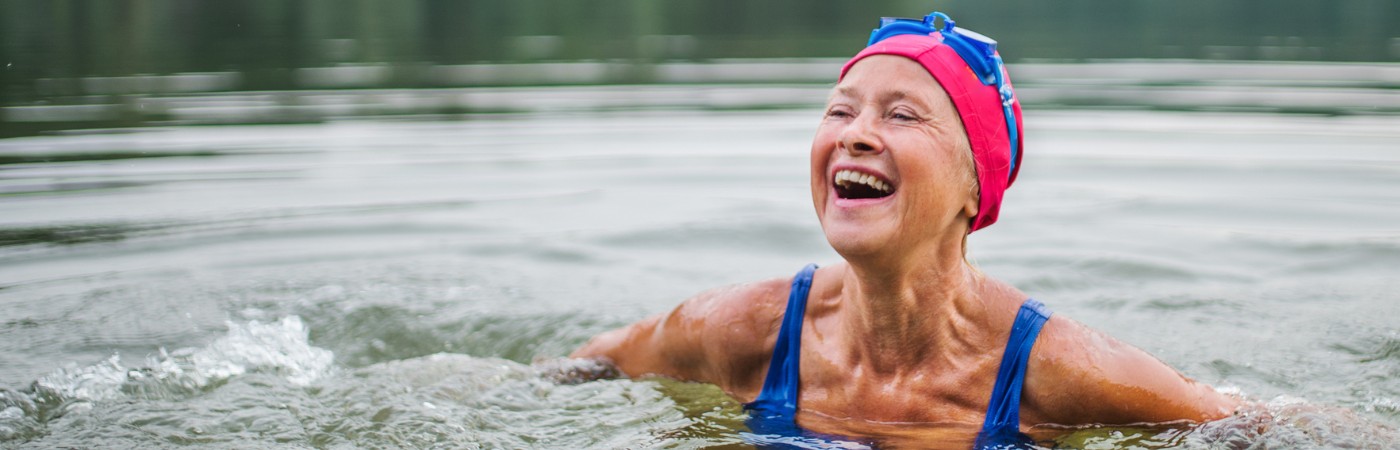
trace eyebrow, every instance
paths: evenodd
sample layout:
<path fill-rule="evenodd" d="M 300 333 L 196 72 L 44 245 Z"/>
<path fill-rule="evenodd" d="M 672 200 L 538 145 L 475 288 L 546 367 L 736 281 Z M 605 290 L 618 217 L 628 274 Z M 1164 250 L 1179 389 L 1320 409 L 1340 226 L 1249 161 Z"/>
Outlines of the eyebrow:
<path fill-rule="evenodd" d="M 910 100 L 919 105 L 919 106 L 930 107 L 923 102 L 915 100 L 916 98 L 912 93 L 899 89 L 882 92 L 878 98 L 879 103 L 886 104 L 902 100 Z M 829 97 L 829 100 L 838 96 L 853 97 L 851 98 L 859 97 L 860 88 L 851 85 L 837 86 Z"/>

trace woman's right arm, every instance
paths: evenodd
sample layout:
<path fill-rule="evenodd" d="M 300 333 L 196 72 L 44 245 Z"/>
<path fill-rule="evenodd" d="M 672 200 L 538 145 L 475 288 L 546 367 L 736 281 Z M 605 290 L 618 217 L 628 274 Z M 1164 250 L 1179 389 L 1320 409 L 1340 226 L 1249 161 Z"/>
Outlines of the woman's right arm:
<path fill-rule="evenodd" d="M 625 327 L 599 334 L 573 353 L 569 357 L 599 359 L 612 364 L 628 376 L 658 375 L 682 380 L 714 383 L 735 394 L 757 389 L 775 337 L 788 289 L 786 280 L 776 279 L 707 291 L 683 302 L 671 311 L 650 317 Z"/>
<path fill-rule="evenodd" d="M 595 336 L 582 347 L 572 353 L 569 357 L 595 359 L 611 364 L 628 376 L 638 376 L 652 374 L 681 379 L 697 379 L 697 361 L 693 357 L 699 350 L 698 341 L 686 330 L 694 326 L 687 326 L 687 322 L 695 322 L 690 318 L 691 301 L 686 301 L 670 312 L 652 316 L 622 328 L 611 330 Z"/>

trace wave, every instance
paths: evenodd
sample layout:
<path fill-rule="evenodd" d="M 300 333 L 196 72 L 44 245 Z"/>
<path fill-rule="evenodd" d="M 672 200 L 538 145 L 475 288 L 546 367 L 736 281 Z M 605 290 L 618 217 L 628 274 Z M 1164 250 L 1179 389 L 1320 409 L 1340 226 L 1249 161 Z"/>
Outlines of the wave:
<path fill-rule="evenodd" d="M 162 348 L 157 355 L 149 357 L 143 365 L 127 366 L 118 353 L 94 365 L 61 368 L 33 382 L 29 387 L 21 390 L 0 389 L 0 441 L 31 438 L 43 433 L 46 423 L 71 413 L 90 411 L 96 402 L 124 398 L 160 399 L 169 400 L 196 395 L 220 386 L 230 378 L 250 373 L 267 373 L 280 377 L 292 385 L 304 386 L 332 371 L 333 353 L 313 346 L 308 342 L 308 330 L 299 317 L 290 316 L 271 323 L 252 321 L 245 324 L 229 323 L 226 335 L 201 348 L 185 348 L 170 352 Z"/>
<path fill-rule="evenodd" d="M 127 364 L 118 354 L 91 365 L 62 368 L 38 379 L 25 389 L 0 390 L 0 446 L 73 447 L 107 446 L 133 448 L 189 444 L 241 447 L 247 446 L 521 448 L 615 448 L 653 447 L 664 444 L 699 447 L 705 442 L 734 440 L 684 431 L 704 424 L 698 413 L 679 406 L 663 381 L 613 379 L 617 374 L 594 362 L 559 358 L 528 364 L 497 358 L 445 353 L 380 362 L 354 369 L 334 364 L 334 352 L 310 344 L 311 329 L 295 314 L 270 322 L 229 323 L 227 334 L 201 347 L 159 352 L 141 364 Z M 708 402 L 703 413 L 714 414 Z"/>

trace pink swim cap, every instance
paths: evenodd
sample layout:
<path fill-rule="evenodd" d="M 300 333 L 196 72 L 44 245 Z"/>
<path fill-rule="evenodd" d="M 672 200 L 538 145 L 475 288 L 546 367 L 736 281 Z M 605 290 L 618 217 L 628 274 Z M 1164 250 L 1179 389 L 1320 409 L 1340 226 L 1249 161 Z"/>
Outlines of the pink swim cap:
<path fill-rule="evenodd" d="M 841 70 L 841 78 L 861 59 L 874 55 L 895 55 L 911 59 L 924 67 L 948 94 L 959 115 L 966 132 L 974 158 L 980 192 L 979 212 L 972 220 L 969 233 L 990 225 L 996 221 L 1005 191 L 1015 179 L 1020 167 L 1022 140 L 1022 116 L 1019 102 L 1011 88 L 1010 82 L 995 51 L 995 42 L 973 32 L 952 26 L 952 22 L 939 12 L 925 18 L 926 28 L 913 33 L 905 30 L 881 36 L 886 29 L 895 28 L 888 18 L 872 37 L 872 43 L 846 63 Z M 969 62 L 961 56 L 955 46 L 962 46 L 965 53 L 970 53 L 966 41 L 970 35 L 990 43 L 990 47 L 975 49 L 986 53 L 982 61 Z M 935 14 L 944 19 L 946 26 L 941 30 L 931 28 Z M 984 72 L 993 71 L 980 77 L 973 66 L 979 66 Z M 1008 132 L 1012 121 L 1016 130 Z M 988 84 L 994 75 L 1000 78 Z M 945 33 L 949 33 L 952 39 L 945 39 Z"/>

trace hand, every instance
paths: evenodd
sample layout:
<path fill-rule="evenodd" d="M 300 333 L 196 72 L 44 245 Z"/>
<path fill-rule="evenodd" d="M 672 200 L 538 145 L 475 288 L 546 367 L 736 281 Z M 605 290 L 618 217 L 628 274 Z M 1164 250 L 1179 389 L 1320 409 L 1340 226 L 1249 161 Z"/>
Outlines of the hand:
<path fill-rule="evenodd" d="M 549 359 L 537 359 L 532 365 L 539 373 L 542 378 L 548 379 L 558 384 L 565 384 L 570 385 L 603 379 L 610 379 L 623 378 L 622 372 L 610 362 L 603 359 L 593 358 L 553 358 Z"/>

